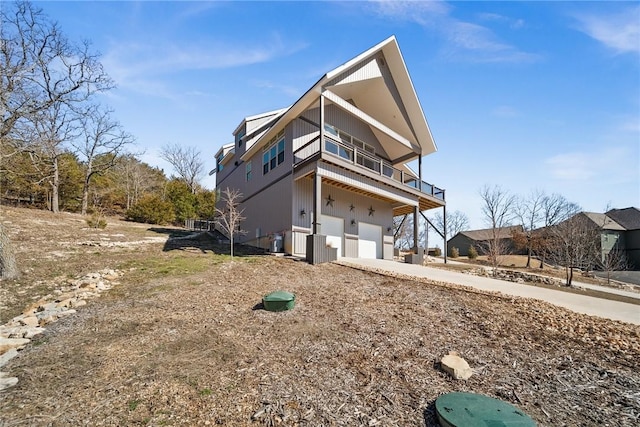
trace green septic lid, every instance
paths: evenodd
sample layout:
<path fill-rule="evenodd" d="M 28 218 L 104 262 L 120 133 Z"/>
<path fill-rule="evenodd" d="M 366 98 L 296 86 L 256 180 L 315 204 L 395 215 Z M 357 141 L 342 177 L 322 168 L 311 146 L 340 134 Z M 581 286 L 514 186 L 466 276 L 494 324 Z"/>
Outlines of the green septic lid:
<path fill-rule="evenodd" d="M 536 426 L 535 422 L 526 414 L 514 406 L 502 401 L 481 395 L 472 393 L 455 392 L 440 396 L 435 403 L 438 420 L 443 427 L 523 427 Z"/>
<path fill-rule="evenodd" d="M 264 296 L 263 301 L 275 302 L 279 302 L 292 301 L 295 299 L 295 295 L 291 293 L 284 291 L 276 291 Z"/>

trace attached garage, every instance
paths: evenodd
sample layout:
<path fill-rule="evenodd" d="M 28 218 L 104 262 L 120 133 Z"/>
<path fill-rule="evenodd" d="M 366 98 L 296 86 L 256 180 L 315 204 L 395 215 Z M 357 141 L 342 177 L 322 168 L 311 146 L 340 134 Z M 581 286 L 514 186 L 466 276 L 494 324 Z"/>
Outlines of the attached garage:
<path fill-rule="evenodd" d="M 341 218 L 323 215 L 321 221 L 321 233 L 327 236 L 327 245 L 338 249 L 337 252 L 338 257 L 344 256 L 343 246 L 344 228 L 344 219 Z"/>
<path fill-rule="evenodd" d="M 358 225 L 358 254 L 359 258 L 383 259 L 382 228 L 382 226 L 360 222 Z"/>

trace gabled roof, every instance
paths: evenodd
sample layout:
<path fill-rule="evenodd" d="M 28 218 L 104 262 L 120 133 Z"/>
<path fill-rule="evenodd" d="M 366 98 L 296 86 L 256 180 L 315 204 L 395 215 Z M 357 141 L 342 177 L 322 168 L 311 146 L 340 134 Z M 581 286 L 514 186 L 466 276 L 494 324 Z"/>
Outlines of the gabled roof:
<path fill-rule="evenodd" d="M 582 212 L 583 215 L 594 223 L 596 226 L 605 230 L 609 230 L 624 231 L 625 228 L 612 219 L 606 215 L 601 213 L 589 212 Z"/>
<path fill-rule="evenodd" d="M 454 238 L 458 235 L 463 235 L 472 240 L 477 241 L 484 241 L 489 240 L 493 238 L 493 228 L 484 229 L 463 231 L 459 232 Z M 498 233 L 498 237 L 501 239 L 511 238 L 513 232 L 522 232 L 523 228 L 520 224 L 515 226 L 510 226 L 502 227 L 497 229 Z"/>
<path fill-rule="evenodd" d="M 243 155 L 243 159 L 249 158 L 287 124 L 308 109 L 317 105 L 320 95 L 325 92 L 330 101 L 346 109 L 353 105 L 363 113 L 371 123 L 377 124 L 371 129 L 383 145 L 387 142 L 385 149 L 391 157 L 401 159 L 411 152 L 416 153 L 415 157 L 436 152 L 436 146 L 394 35 L 387 39 L 324 75 L 301 97 L 278 118 L 275 122 Z M 398 147 L 398 153 L 389 153 L 388 148 Z M 402 141 L 405 147 L 397 143 L 390 144 L 391 140 Z"/>
<path fill-rule="evenodd" d="M 634 230 L 640 230 L 640 209 L 633 207 L 629 207 L 622 209 L 612 209 L 605 214 L 610 218 L 611 218 L 625 229 L 629 231 Z"/>

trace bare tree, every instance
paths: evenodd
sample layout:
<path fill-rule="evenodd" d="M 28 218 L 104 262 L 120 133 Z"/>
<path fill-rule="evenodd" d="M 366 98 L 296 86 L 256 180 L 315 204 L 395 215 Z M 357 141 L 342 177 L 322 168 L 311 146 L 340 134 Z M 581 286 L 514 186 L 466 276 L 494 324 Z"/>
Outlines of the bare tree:
<path fill-rule="evenodd" d="M 108 90 L 113 87 L 113 82 L 104 71 L 96 53 L 91 53 L 88 41 L 78 45 L 69 42 L 56 23 L 52 23 L 41 10 L 26 1 L 18 1 L 10 5 L 4 3 L 0 10 L 0 34 L 2 42 L 0 46 L 0 111 L 2 115 L 2 122 L 0 126 L 0 139 L 8 138 L 21 120 L 31 121 L 34 114 L 50 109 L 55 103 L 71 105 L 83 102 L 96 92 Z"/>
<path fill-rule="evenodd" d="M 565 207 L 565 215 L 569 218 L 546 229 L 547 237 L 545 245 L 548 258 L 553 262 L 564 267 L 566 274 L 566 285 L 570 286 L 572 283 L 574 270 L 577 268 L 589 268 L 593 262 L 593 255 L 596 250 L 597 243 L 599 235 L 599 228 L 594 225 L 593 221 L 581 213 L 573 211 L 577 206 L 573 204 L 567 204 Z"/>
<path fill-rule="evenodd" d="M 217 219 L 216 222 L 225 234 L 226 233 L 230 240 L 230 251 L 231 257 L 233 260 L 234 252 L 234 236 L 246 234 L 247 233 L 241 229 L 240 224 L 245 218 L 243 215 L 244 210 L 239 208 L 240 202 L 242 195 L 237 189 L 231 189 L 227 187 L 226 189 L 222 191 L 221 200 L 223 204 L 221 208 L 216 208 Z"/>
<path fill-rule="evenodd" d="M 629 262 L 625 251 L 619 245 L 615 245 L 610 251 L 595 258 L 595 265 L 606 274 L 607 283 L 611 284 L 611 272 L 629 270 Z"/>
<path fill-rule="evenodd" d="M 18 147 L 23 151 L 28 153 L 34 168 L 37 172 L 39 177 L 37 184 L 47 183 L 51 192 L 49 198 L 49 209 L 55 213 L 59 213 L 60 163 L 60 159 L 67 151 L 65 144 L 79 135 L 79 129 L 78 118 L 74 111 L 68 108 L 66 104 L 57 102 L 50 105 L 47 109 L 38 111 L 32 115 L 29 122 L 22 122 L 17 128 L 21 137 Z"/>
<path fill-rule="evenodd" d="M 94 175 L 103 173 L 114 167 L 119 157 L 127 147 L 134 142 L 134 138 L 123 130 L 121 124 L 111 118 L 112 110 L 106 110 L 96 106 L 90 106 L 82 115 L 82 137 L 77 139 L 72 145 L 85 167 L 84 173 L 81 215 L 87 215 L 90 184 Z"/>
<path fill-rule="evenodd" d="M 543 214 L 543 202 L 546 197 L 544 193 L 538 190 L 533 190 L 527 197 L 515 199 L 514 208 L 515 216 L 523 227 L 523 234 L 524 246 L 527 251 L 527 260 L 526 267 L 530 269 L 531 263 L 531 259 L 535 242 L 534 237 L 534 231 L 539 227 Z"/>
<path fill-rule="evenodd" d="M 407 250 L 413 247 L 413 215 L 401 215 L 393 218 L 393 222 L 394 240 L 397 248 L 401 250 Z"/>
<path fill-rule="evenodd" d="M 41 181 L 47 181 L 51 187 L 51 211 L 58 212 L 58 188 L 59 182 L 58 157 L 65 151 L 65 145 L 74 135 L 77 116 L 75 109 L 97 92 L 108 90 L 113 86 L 113 82 L 104 71 L 97 55 L 91 52 L 89 43 L 75 44 L 68 41 L 56 23 L 52 23 L 40 10 L 27 1 L 19 1 L 0 9 L 1 22 L 0 27 L 0 110 L 2 117 L 0 128 L 0 141 L 12 143 L 13 151 L 27 151 L 39 172 Z M 7 155 L 13 154 L 10 150 Z"/>
<path fill-rule="evenodd" d="M 201 153 L 193 147 L 184 147 L 177 144 L 169 144 L 161 148 L 161 157 L 172 165 L 179 178 L 183 179 L 187 184 L 193 194 L 195 194 L 198 188 L 198 182 L 204 171 L 204 164 L 201 158 Z"/>
<path fill-rule="evenodd" d="M 493 274 L 496 275 L 498 266 L 500 265 L 502 256 L 506 255 L 507 249 L 506 240 L 502 234 L 501 229 L 509 225 L 513 216 L 512 208 L 513 208 L 515 197 L 505 190 L 498 186 L 490 187 L 485 185 L 479 192 L 483 202 L 482 212 L 489 229 L 490 237 L 480 246 L 482 251 L 488 258 L 493 268 Z"/>
<path fill-rule="evenodd" d="M 463 231 L 469 228 L 469 220 L 466 214 L 458 210 L 451 212 L 447 211 L 446 216 L 447 236 L 453 237 L 461 231 Z M 444 221 L 444 217 L 441 212 L 437 212 L 431 220 L 436 227 L 438 227 L 443 232 L 445 223 Z"/>
<path fill-rule="evenodd" d="M 117 159 L 115 168 L 113 170 L 119 190 L 123 192 L 125 196 L 125 206 L 127 210 L 137 203 L 143 195 L 150 191 L 161 188 L 162 184 L 163 175 L 161 170 L 153 168 L 137 159 L 135 155 L 131 154 L 126 154 Z"/>
<path fill-rule="evenodd" d="M 540 220 L 541 227 L 533 233 L 532 246 L 534 254 L 538 255 L 541 260 L 540 265 L 540 269 L 544 268 L 546 257 L 551 251 L 551 247 L 554 240 L 550 232 L 551 228 L 581 211 L 581 208 L 577 204 L 570 202 L 563 196 L 556 193 L 542 197 L 541 203 Z"/>

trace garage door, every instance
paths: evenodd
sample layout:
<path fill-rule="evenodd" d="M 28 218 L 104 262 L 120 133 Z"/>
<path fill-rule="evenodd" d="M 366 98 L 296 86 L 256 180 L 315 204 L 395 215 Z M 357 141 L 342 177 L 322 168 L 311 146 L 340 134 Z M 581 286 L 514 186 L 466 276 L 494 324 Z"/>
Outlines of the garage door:
<path fill-rule="evenodd" d="M 358 225 L 358 235 L 359 239 L 358 244 L 358 256 L 361 258 L 374 258 L 382 259 L 382 226 L 360 222 Z"/>
<path fill-rule="evenodd" d="M 341 218 L 323 215 L 321 222 L 321 233 L 327 236 L 327 245 L 338 249 L 337 254 L 339 257 L 343 256 L 343 246 L 344 224 L 344 219 Z"/>

